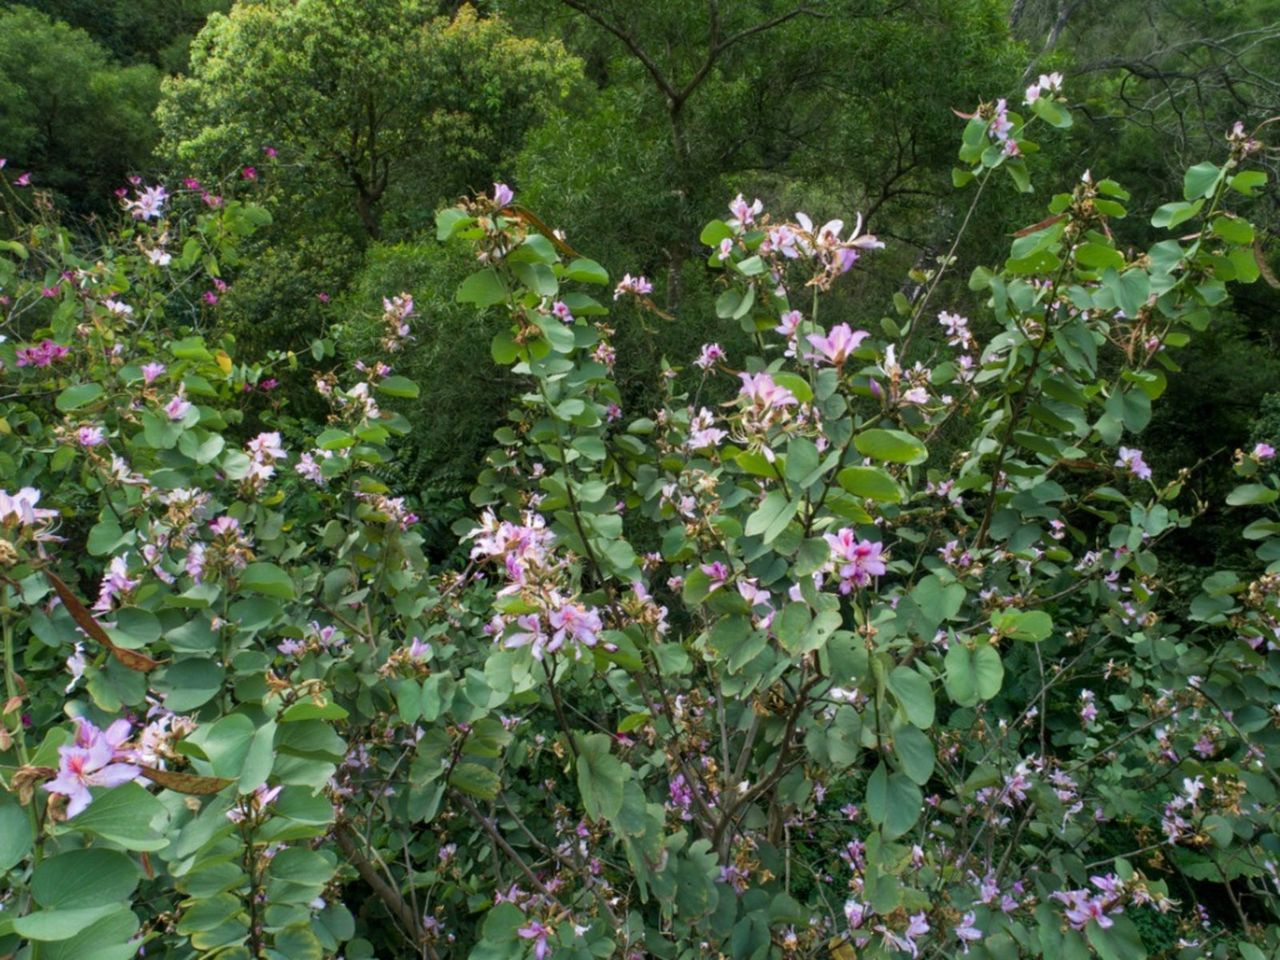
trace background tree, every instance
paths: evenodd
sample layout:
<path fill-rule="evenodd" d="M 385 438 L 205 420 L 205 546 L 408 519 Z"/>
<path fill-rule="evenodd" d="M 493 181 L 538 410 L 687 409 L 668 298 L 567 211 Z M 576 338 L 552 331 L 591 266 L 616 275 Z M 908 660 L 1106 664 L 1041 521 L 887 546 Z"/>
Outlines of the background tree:
<path fill-rule="evenodd" d="M 151 118 L 158 96 L 159 74 L 151 65 L 120 66 L 86 33 L 25 7 L 15 6 L 0 10 L 0 156 L 6 156 L 11 167 L 33 171 L 33 184 L 52 189 L 69 200 L 76 211 L 84 213 L 102 209 L 126 175 L 149 165 L 156 130 Z"/>
<path fill-rule="evenodd" d="M 31 0 L 26 5 L 88 33 L 117 59 L 126 64 L 151 63 L 167 74 L 180 72 L 186 69 L 189 44 L 212 12 L 229 10 L 233 0 Z"/>
<path fill-rule="evenodd" d="M 159 115 L 164 134 L 162 149 L 169 158 L 215 172 L 261 162 L 264 145 L 281 151 L 281 207 L 337 195 L 369 239 L 384 235 L 383 210 L 391 209 L 400 232 L 422 224 L 436 199 L 483 188 L 507 161 L 512 144 L 571 92 L 577 66 L 558 44 L 515 37 L 501 19 L 479 17 L 465 5 L 452 19 L 436 16 L 437 4 L 416 0 L 381 3 L 270 0 L 236 5 L 229 14 L 212 16 L 193 46 L 191 75 L 167 81 Z"/>

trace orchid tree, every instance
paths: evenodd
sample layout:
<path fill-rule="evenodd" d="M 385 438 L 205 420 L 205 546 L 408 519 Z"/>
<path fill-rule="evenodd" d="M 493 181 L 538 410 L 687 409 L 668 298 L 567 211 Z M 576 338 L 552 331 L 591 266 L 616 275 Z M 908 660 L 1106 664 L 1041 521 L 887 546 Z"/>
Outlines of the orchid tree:
<path fill-rule="evenodd" d="M 565 243 L 503 184 L 437 214 L 437 235 L 477 258 L 457 300 L 508 318 L 490 352 L 526 385 L 477 484 L 462 569 L 429 568 L 411 497 L 380 480 L 410 424 L 394 407 L 418 388 L 394 369 L 421 324 L 411 297 L 387 291 L 378 346 L 347 367 L 321 339 L 308 366 L 289 353 L 247 362 L 217 329 L 217 301 L 264 212 L 203 185 L 133 185 L 122 198 L 124 225 L 106 248 L 87 253 L 38 216 L 2 248 L 0 619 L 7 700 L 0 729 L 0 953 L 30 958 L 498 958 L 1139 957 L 1266 957 L 1280 947 L 1277 716 L 1280 547 L 1274 448 L 1237 451 L 1230 505 L 1244 512 L 1256 564 L 1214 573 L 1190 590 L 1165 578 L 1166 543 L 1203 509 L 1186 492 L 1189 470 L 1161 477 L 1146 464 L 1140 438 L 1183 345 L 1210 328 L 1230 285 L 1259 277 L 1253 228 L 1237 210 L 1266 180 L 1248 166 L 1258 141 L 1236 128 L 1219 159 L 1187 170 L 1182 198 L 1155 209 L 1147 250 L 1118 246 L 1111 228 L 1131 200 L 1118 183 L 1084 173 L 968 284 L 986 303 L 975 316 L 938 300 L 955 248 L 870 331 L 833 312 L 827 295 L 856 271 L 876 270 L 881 241 L 853 222 L 777 214 L 741 196 L 701 232 L 708 267 L 723 281 L 715 313 L 755 341 L 754 356 L 732 356 L 715 342 L 671 363 L 700 371 L 688 392 L 670 375 L 659 410 L 624 411 L 608 311 L 617 300 L 661 313 L 647 277 L 609 272 Z M 1000 185 L 1029 190 L 1034 130 L 1069 125 L 1060 79 L 1048 74 L 1025 92 L 1026 117 L 1002 99 L 967 116 L 955 180 L 972 191 L 970 218 Z M 281 376 L 310 376 L 330 413 L 304 427 L 271 402 Z"/>

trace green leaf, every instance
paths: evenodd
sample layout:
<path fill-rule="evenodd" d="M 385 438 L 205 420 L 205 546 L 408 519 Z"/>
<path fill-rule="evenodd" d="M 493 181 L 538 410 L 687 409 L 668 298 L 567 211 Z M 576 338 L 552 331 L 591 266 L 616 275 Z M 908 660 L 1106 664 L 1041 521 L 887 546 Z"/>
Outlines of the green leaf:
<path fill-rule="evenodd" d="M 800 499 L 789 500 L 783 491 L 776 490 L 769 493 L 763 502 L 748 518 L 745 528 L 746 536 L 762 536 L 764 544 L 772 543 L 795 515 L 799 507 Z"/>
<path fill-rule="evenodd" d="M 1150 280 L 1146 272 L 1140 269 L 1132 269 L 1121 275 L 1113 269 L 1107 269 L 1102 276 L 1102 283 L 1112 294 L 1118 307 L 1131 319 L 1136 318 L 1140 309 L 1146 304 L 1150 291 Z"/>
<path fill-rule="evenodd" d="M 611 820 L 617 817 L 622 807 L 624 785 L 627 779 L 627 768 L 611 754 L 611 738 L 604 734 L 593 734 L 578 738 L 577 779 L 585 810 L 590 818 Z"/>
<path fill-rule="evenodd" d="M 903 431 L 877 428 L 873 428 L 864 431 L 855 437 L 855 446 L 859 452 L 876 460 L 914 465 L 924 463 L 928 458 L 928 451 L 924 444 L 915 437 Z"/>
<path fill-rule="evenodd" d="M 279 720 L 284 723 L 318 719 L 325 720 L 345 720 L 349 715 L 347 710 L 335 703 L 317 703 L 310 700 L 296 702 L 289 706 L 280 716 Z"/>
<path fill-rule="evenodd" d="M 510 269 L 514 272 L 519 283 L 527 289 L 541 297 L 552 298 L 557 295 L 559 288 L 559 283 L 552 268 L 544 263 L 518 263 L 510 263 Z"/>
<path fill-rule="evenodd" d="M 1030 642 L 1040 642 L 1052 635 L 1053 621 L 1049 614 L 1041 610 L 1028 611 L 1006 610 L 991 614 L 992 629 L 999 635 Z"/>
<path fill-rule="evenodd" d="M 1232 189 L 1246 196 L 1254 196 L 1259 188 L 1265 185 L 1267 181 L 1267 173 L 1257 170 L 1248 170 L 1238 173 L 1229 179 L 1228 184 Z"/>
<path fill-rule="evenodd" d="M 1171 229 L 1196 216 L 1202 208 L 1205 202 L 1202 198 L 1191 203 L 1180 201 L 1167 203 L 1159 207 L 1152 215 L 1151 223 L 1154 227 Z"/>
<path fill-rule="evenodd" d="M 170 814 L 160 801 L 136 782 L 129 782 L 113 788 L 92 790 L 94 799 L 85 810 L 56 829 L 57 833 L 87 832 L 136 852 L 159 851 L 169 844 L 169 838 L 164 835 L 163 828 Z"/>
<path fill-rule="evenodd" d="M 838 482 L 843 489 L 856 496 L 881 502 L 898 503 L 904 499 L 903 491 L 895 479 L 880 467 L 852 466 L 844 469 L 838 475 Z"/>
<path fill-rule="evenodd" d="M 31 892 L 36 902 L 46 909 L 75 909 L 119 903 L 128 899 L 139 881 L 140 872 L 134 861 L 124 853 L 102 848 L 91 848 L 66 852 L 46 859 L 36 866 L 31 877 Z"/>
<path fill-rule="evenodd" d="M 13 928 L 18 934 L 31 940 L 43 942 L 68 940 L 104 917 L 116 912 L 120 907 L 114 903 L 74 909 L 52 910 L 41 910 L 16 919 L 13 923 Z"/>
<path fill-rule="evenodd" d="M 1212 163 L 1207 161 L 1198 164 L 1187 170 L 1184 177 L 1184 198 L 1190 202 L 1202 197 L 1207 198 L 1213 194 L 1223 171 Z"/>
<path fill-rule="evenodd" d="M 914 668 L 900 665 L 891 672 L 888 679 L 888 686 L 904 710 L 911 723 L 922 729 L 928 729 L 933 725 L 935 717 L 935 702 L 930 682 Z"/>
<path fill-rule="evenodd" d="M 944 682 L 949 695 L 957 705 L 965 707 L 975 706 L 980 700 L 989 700 L 999 692 L 1003 682 L 1004 670 L 998 651 L 988 644 L 981 644 L 972 650 L 957 641 L 953 641 L 944 660 L 945 671 Z"/>
<path fill-rule="evenodd" d="M 711 247 L 718 247 L 721 241 L 734 235 L 732 229 L 722 220 L 711 220 L 703 229 L 699 238 L 703 245 Z"/>
<path fill-rule="evenodd" d="M 376 389 L 380 392 L 392 397 L 405 398 L 417 398 L 420 392 L 418 384 L 404 376 L 394 375 L 385 378 L 378 382 Z"/>
<path fill-rule="evenodd" d="M 54 404 L 60 412 L 70 412 L 92 403 L 104 394 L 103 386 L 95 382 L 71 385 L 60 392 Z"/>
<path fill-rule="evenodd" d="M 184 360 L 205 361 L 211 361 L 215 358 L 208 350 L 202 337 L 198 336 L 191 336 L 174 341 L 169 344 L 169 349 L 176 358 Z"/>
<path fill-rule="evenodd" d="M 293 582 L 288 573 L 275 564 L 266 562 L 256 562 L 248 565 L 241 574 L 239 583 L 242 589 L 282 599 L 290 600 L 297 598 Z"/>
<path fill-rule="evenodd" d="M 571 281 L 601 285 L 609 283 L 609 275 L 603 266 L 591 259 L 580 258 L 572 261 L 565 270 L 565 278 Z"/>
<path fill-rule="evenodd" d="M 1248 245 L 1253 243 L 1254 237 L 1254 230 L 1252 225 L 1246 220 L 1234 217 L 1218 216 L 1213 221 L 1211 227 L 1213 233 L 1232 243 L 1240 245 Z"/>
<path fill-rule="evenodd" d="M 274 742 L 277 726 L 276 721 L 272 720 L 257 726 L 245 752 L 243 761 L 239 771 L 238 790 L 242 795 L 250 793 L 266 782 L 271 772 L 275 757 L 273 752 Z"/>
<path fill-rule="evenodd" d="M 1276 490 L 1262 484 L 1254 483 L 1236 486 L 1227 496 L 1226 500 L 1227 504 L 1232 506 L 1269 504 L 1275 502 L 1280 495 Z"/>
<path fill-rule="evenodd" d="M 327 428 L 316 437 L 316 445 L 322 450 L 336 450 L 355 445 L 357 441 L 356 437 L 345 431 L 334 428 Z"/>
<path fill-rule="evenodd" d="M 22 860 L 30 853 L 33 839 L 30 819 L 24 809 L 15 803 L 9 802 L 0 795 L 0 876 Z"/>
<path fill-rule="evenodd" d="M 886 766 L 881 762 L 869 777 L 866 793 L 866 807 L 870 820 L 880 827 L 886 839 L 894 839 L 906 833 L 918 820 L 923 808 L 923 797 L 918 787 L 904 773 L 889 774 Z"/>
<path fill-rule="evenodd" d="M 166 708 L 175 712 L 187 712 L 202 706 L 214 697 L 222 688 L 225 678 L 225 671 L 221 664 L 209 659 L 198 657 L 187 657 L 167 667 L 162 679 L 157 682 L 156 689 L 163 694 Z"/>
<path fill-rule="evenodd" d="M 129 909 L 119 908 L 96 921 L 73 937 L 42 945 L 39 955 L 42 960 L 131 960 L 138 955 L 139 944 L 134 938 L 140 926 L 138 919 Z"/>
<path fill-rule="evenodd" d="M 1112 926 L 1104 929 L 1095 921 L 1089 921 L 1086 932 L 1089 942 L 1094 948 L 1101 960 L 1145 960 L 1147 953 L 1141 936 L 1136 926 L 1124 915 L 1112 915 Z"/>
<path fill-rule="evenodd" d="M 474 222 L 474 218 L 458 207 L 450 207 L 438 211 L 435 218 L 437 240 L 442 241 L 449 240 L 456 232 Z"/>
<path fill-rule="evenodd" d="M 1071 127 L 1073 121 L 1069 112 L 1061 103 L 1043 96 L 1036 99 L 1031 105 L 1032 111 L 1039 117 L 1056 128 L 1065 129 Z"/>
<path fill-rule="evenodd" d="M 462 283 L 457 292 L 456 299 L 459 303 L 472 303 L 480 307 L 486 307 L 503 301 L 508 297 L 508 292 L 501 278 L 493 268 L 487 268 L 471 275 Z"/>
<path fill-rule="evenodd" d="M 461 762 L 454 768 L 449 778 L 450 785 L 468 795 L 487 800 L 495 799 L 501 787 L 501 781 L 497 774 L 489 768 L 473 762 Z"/>
<path fill-rule="evenodd" d="M 922 786 L 928 782 L 935 765 L 935 751 L 932 741 L 923 731 L 913 725 L 907 725 L 897 729 L 893 736 L 895 752 L 908 778 L 914 783 Z"/>

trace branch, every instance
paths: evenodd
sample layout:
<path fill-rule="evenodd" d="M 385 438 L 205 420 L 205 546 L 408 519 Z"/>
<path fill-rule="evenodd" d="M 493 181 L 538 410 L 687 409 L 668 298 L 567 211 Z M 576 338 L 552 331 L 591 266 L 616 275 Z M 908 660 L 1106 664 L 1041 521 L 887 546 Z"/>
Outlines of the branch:
<path fill-rule="evenodd" d="M 619 25 L 608 20 L 602 15 L 588 6 L 584 0 L 560 0 L 563 4 L 583 14 L 619 39 L 644 66 L 660 89 L 672 104 L 676 102 L 677 93 L 672 84 L 652 59 L 639 44 L 635 37 Z"/>
<path fill-rule="evenodd" d="M 370 886 L 391 912 L 393 917 L 409 932 L 417 945 L 423 943 L 426 938 L 420 919 L 398 890 L 386 881 L 359 849 L 347 825 L 339 821 L 334 827 L 334 837 L 338 846 L 363 880 Z"/>

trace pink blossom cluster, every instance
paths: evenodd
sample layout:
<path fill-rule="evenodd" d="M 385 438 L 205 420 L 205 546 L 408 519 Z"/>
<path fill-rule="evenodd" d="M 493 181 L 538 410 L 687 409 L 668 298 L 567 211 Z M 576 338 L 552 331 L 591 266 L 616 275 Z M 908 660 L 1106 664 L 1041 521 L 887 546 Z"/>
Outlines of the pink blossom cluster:
<path fill-rule="evenodd" d="M 61 360 L 69 354 L 69 348 L 59 344 L 49 339 L 44 339 L 41 343 L 30 347 L 16 349 L 16 367 L 49 367 L 56 361 Z"/>
<path fill-rule="evenodd" d="M 832 219 L 816 228 L 809 215 L 797 211 L 794 222 L 783 223 L 770 227 L 759 247 L 759 254 L 772 258 L 775 279 L 782 281 L 782 261 L 812 260 L 818 270 L 808 283 L 822 289 L 828 289 L 834 280 L 851 269 L 864 251 L 884 248 L 884 244 L 873 235 L 862 233 L 863 222 L 860 213 L 847 237 L 842 237 L 845 225 L 842 219 Z"/>
<path fill-rule="evenodd" d="M 404 292 L 393 297 L 383 299 L 384 312 L 383 317 L 384 333 L 379 345 L 388 352 L 398 352 L 405 343 L 412 340 L 408 319 L 414 312 L 414 302 L 411 293 Z"/>
<path fill-rule="evenodd" d="M 615 288 L 613 299 L 618 300 L 624 295 L 630 295 L 638 298 L 650 294 L 653 289 L 652 283 L 645 277 L 641 275 L 633 277 L 628 272 L 618 283 Z"/>
<path fill-rule="evenodd" d="M 123 199 L 124 207 L 134 219 L 146 220 L 157 219 L 163 216 L 165 202 L 169 195 L 163 186 L 155 185 L 139 191 L 135 190 L 134 199 Z"/>
<path fill-rule="evenodd" d="M 262 432 L 246 443 L 246 451 L 250 458 L 250 464 L 246 482 L 255 489 L 260 491 L 276 472 L 276 462 L 287 460 L 287 453 L 283 447 L 280 432 Z"/>
<path fill-rule="evenodd" d="M 125 720 L 116 720 L 104 732 L 87 720 L 78 718 L 76 735 L 72 744 L 59 747 L 60 762 L 56 778 L 43 785 L 46 791 L 67 798 L 66 816 L 72 819 L 89 806 L 92 800 L 89 787 L 111 788 L 136 779 L 141 775 L 140 769 L 135 763 L 134 751 L 126 747 L 132 726 Z"/>
<path fill-rule="evenodd" d="M 487 630 L 507 648 L 529 647 L 535 660 L 564 649 L 578 658 L 599 643 L 603 624 L 598 610 L 566 595 L 567 563 L 553 555 L 554 538 L 541 515 L 533 511 L 525 511 L 520 524 L 498 519 L 490 510 L 482 515 L 480 526 L 468 536 L 476 541 L 471 552 L 472 559 L 494 563 L 502 570 L 506 582 L 499 592 L 500 597 L 518 595 L 537 608 L 535 612 L 520 614 L 513 619 L 497 614 Z"/>
<path fill-rule="evenodd" d="M 886 565 L 882 556 L 883 546 L 880 542 L 859 539 L 852 528 L 843 528 L 834 534 L 830 533 L 823 535 L 832 552 L 832 561 L 840 580 L 839 591 L 846 595 L 856 589 L 866 587 L 874 576 L 885 575 Z"/>

